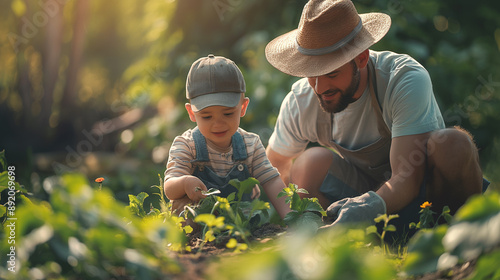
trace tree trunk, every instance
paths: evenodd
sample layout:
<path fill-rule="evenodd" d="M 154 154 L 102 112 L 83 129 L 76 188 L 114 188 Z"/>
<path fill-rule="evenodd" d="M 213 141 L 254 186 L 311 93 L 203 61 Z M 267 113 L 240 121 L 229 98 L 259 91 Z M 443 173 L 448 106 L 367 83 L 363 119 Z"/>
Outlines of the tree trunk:
<path fill-rule="evenodd" d="M 84 47 L 84 43 L 86 34 L 85 27 L 88 18 L 89 2 L 88 0 L 80 0 L 76 2 L 75 10 L 76 8 L 76 16 L 73 29 L 73 38 L 71 48 L 70 59 L 67 73 L 66 82 L 61 103 L 61 118 L 68 118 L 75 115 L 75 103 L 78 99 L 77 92 L 77 80 L 81 62 Z"/>
<path fill-rule="evenodd" d="M 44 11 L 48 14 L 48 22 L 46 26 L 46 35 L 43 56 L 43 94 L 41 106 L 42 110 L 38 119 L 39 127 L 47 127 L 51 116 L 54 99 L 54 91 L 58 78 L 62 45 L 63 21 L 64 23 L 63 13 L 64 5 L 56 1 L 50 2 L 50 6 L 46 4 Z"/>

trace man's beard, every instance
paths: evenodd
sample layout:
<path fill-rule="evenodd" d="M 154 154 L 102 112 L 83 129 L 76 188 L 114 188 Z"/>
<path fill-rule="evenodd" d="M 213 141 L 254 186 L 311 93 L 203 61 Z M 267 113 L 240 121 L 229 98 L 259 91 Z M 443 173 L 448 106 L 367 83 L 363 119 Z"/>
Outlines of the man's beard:
<path fill-rule="evenodd" d="M 353 102 L 357 100 L 353 98 L 353 97 L 358 89 L 360 81 L 360 72 L 357 66 L 354 61 L 352 61 L 353 69 L 353 75 L 352 80 L 349 86 L 345 91 L 338 90 L 329 90 L 321 94 L 329 94 L 332 93 L 336 94 L 340 94 L 340 99 L 336 102 L 332 100 L 326 101 L 322 99 L 320 94 L 316 94 L 317 97 L 323 110 L 324 111 L 330 113 L 337 113 L 342 111 L 347 108 L 348 105 Z"/>

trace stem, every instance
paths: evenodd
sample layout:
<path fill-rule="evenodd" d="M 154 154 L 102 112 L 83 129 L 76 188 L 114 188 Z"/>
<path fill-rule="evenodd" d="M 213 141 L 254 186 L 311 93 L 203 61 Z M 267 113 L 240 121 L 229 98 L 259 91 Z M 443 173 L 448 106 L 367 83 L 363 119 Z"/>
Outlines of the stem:
<path fill-rule="evenodd" d="M 212 213 L 216 210 L 215 209 L 219 203 L 219 201 L 218 201 L 216 202 L 215 202 L 213 207 L 210 213 L 212 215 L 214 214 Z M 205 225 L 202 232 L 202 236 L 204 239 L 206 232 L 207 226 L 205 223 Z"/>

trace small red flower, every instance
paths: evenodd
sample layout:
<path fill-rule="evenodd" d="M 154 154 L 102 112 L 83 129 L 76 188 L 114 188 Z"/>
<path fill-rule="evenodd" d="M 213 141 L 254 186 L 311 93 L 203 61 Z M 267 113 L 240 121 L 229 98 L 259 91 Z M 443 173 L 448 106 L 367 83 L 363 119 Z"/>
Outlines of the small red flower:
<path fill-rule="evenodd" d="M 432 207 L 432 203 L 431 203 L 427 201 L 425 202 L 421 205 L 419 206 L 424 209 L 428 207 Z"/>
<path fill-rule="evenodd" d="M 100 178 L 96 178 L 95 181 L 95 182 L 100 183 L 101 183 L 105 180 L 104 179 L 103 177 L 98 177 Z"/>

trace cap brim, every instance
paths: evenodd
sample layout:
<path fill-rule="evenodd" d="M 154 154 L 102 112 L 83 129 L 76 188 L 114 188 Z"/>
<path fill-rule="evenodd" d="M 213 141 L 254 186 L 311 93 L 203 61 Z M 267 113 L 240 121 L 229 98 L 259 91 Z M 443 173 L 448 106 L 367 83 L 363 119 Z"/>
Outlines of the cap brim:
<path fill-rule="evenodd" d="M 348 43 L 343 47 L 331 53 L 315 56 L 301 54 L 296 47 L 296 43 L 297 29 L 282 35 L 271 41 L 266 47 L 265 51 L 267 60 L 276 68 L 281 71 L 292 76 L 301 77 L 311 77 L 320 76 L 329 73 L 347 63 L 369 47 L 383 38 L 390 28 L 391 20 L 388 15 L 381 13 L 369 13 L 365 14 L 359 14 L 363 23 L 363 27 L 359 33 Z"/>
<path fill-rule="evenodd" d="M 216 106 L 233 107 L 237 106 L 240 101 L 241 97 L 241 93 L 229 92 L 222 92 L 218 93 L 211 93 L 202 95 L 192 99 L 190 99 L 191 107 L 195 113 L 197 112 L 211 106 Z"/>

